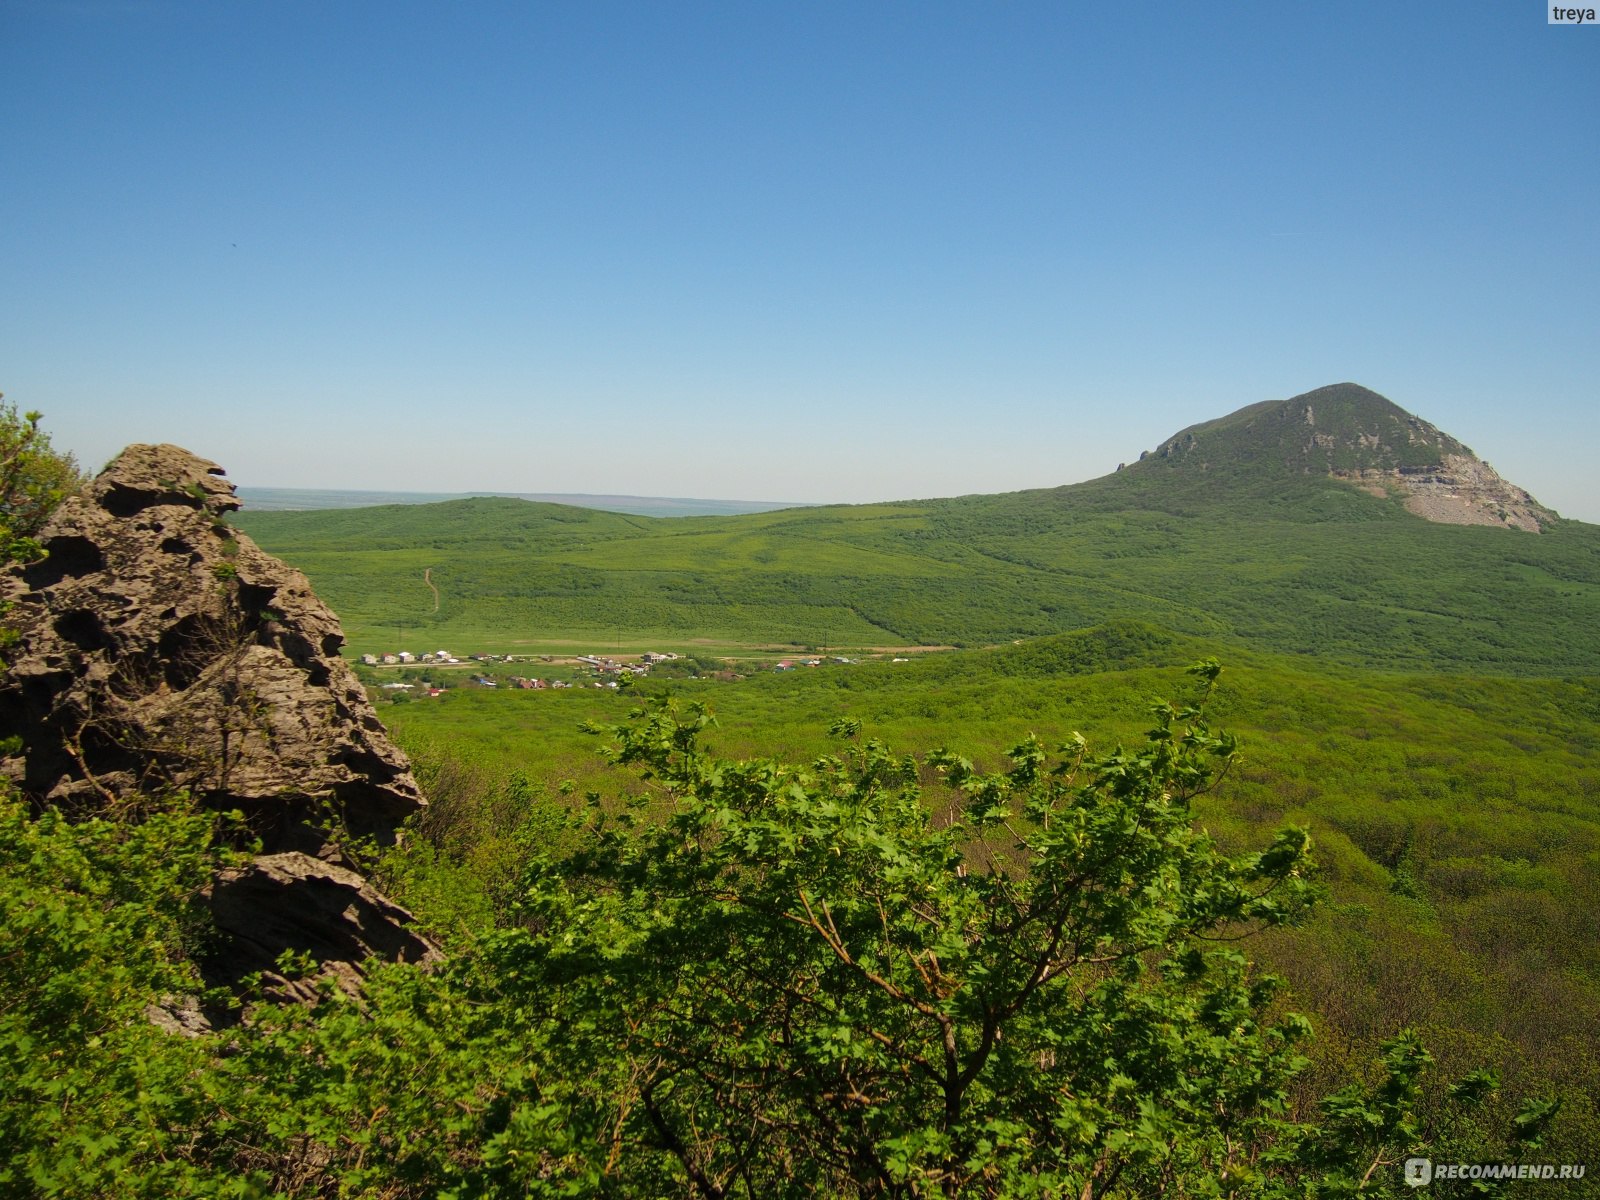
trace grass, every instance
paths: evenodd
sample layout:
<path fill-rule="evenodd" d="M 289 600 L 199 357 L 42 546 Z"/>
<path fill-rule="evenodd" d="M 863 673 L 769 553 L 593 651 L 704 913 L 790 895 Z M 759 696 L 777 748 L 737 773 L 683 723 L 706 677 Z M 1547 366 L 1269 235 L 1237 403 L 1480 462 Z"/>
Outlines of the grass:
<path fill-rule="evenodd" d="M 696 645 L 858 648 L 902 644 L 991 645 L 1083 628 L 1111 619 L 1135 619 L 1226 642 L 1359 665 L 1531 675 L 1600 671 L 1600 529 L 1567 521 L 1540 535 L 1495 528 L 1434 525 L 1333 479 L 1294 476 L 1242 484 L 1130 470 L 1071 488 L 905 504 L 787 510 L 732 518 L 649 519 L 510 500 L 478 500 L 333 512 L 244 514 L 238 523 L 267 549 L 303 569 L 342 618 L 354 653 L 442 646 L 502 652 L 538 646 L 686 649 Z"/>
<path fill-rule="evenodd" d="M 1463 1069 L 1486 1055 L 1523 1092 L 1558 1086 L 1569 1095 L 1571 1152 L 1599 1129 L 1600 1069 L 1587 1049 L 1600 1007 L 1600 680 L 1377 672 L 1252 651 L 1126 622 L 1020 645 L 751 677 L 740 682 L 682 681 L 669 686 L 684 701 L 705 701 L 719 719 L 709 743 L 728 757 L 766 756 L 806 762 L 833 749 L 825 729 L 835 715 L 852 715 L 897 750 L 920 753 L 947 744 L 991 769 L 1003 766 L 1005 750 L 1030 730 L 1055 743 L 1080 730 L 1100 749 L 1137 740 L 1148 723 L 1146 703 L 1183 688 L 1180 666 L 1205 653 L 1223 654 L 1229 666 L 1214 705 L 1215 720 L 1244 740 L 1241 767 L 1220 791 L 1199 804 L 1197 818 L 1230 846 L 1259 846 L 1269 830 L 1288 821 L 1311 828 L 1333 900 L 1309 929 L 1252 943 L 1249 953 L 1285 973 L 1320 1027 L 1315 1085 L 1348 1075 L 1377 1042 L 1406 1023 L 1426 1027 L 1436 1054 Z M 612 797 L 644 786 L 606 764 L 584 723 L 618 724 L 636 701 L 617 692 L 573 689 L 552 692 L 454 691 L 443 699 L 385 706 L 381 713 L 403 746 L 434 772 L 441 762 L 470 763 L 487 778 L 519 772 L 552 797 L 563 779 Z"/>
<path fill-rule="evenodd" d="M 965 651 L 670 686 L 718 712 L 714 745 L 727 754 L 807 761 L 830 750 L 824 730 L 835 715 L 860 717 L 869 734 L 919 754 L 944 743 L 993 765 L 1030 728 L 1050 742 L 1079 729 L 1102 748 L 1141 736 L 1147 699 L 1172 693 L 1180 665 L 1209 653 L 1229 664 L 1214 716 L 1246 741 L 1241 769 L 1197 814 L 1225 843 L 1257 846 L 1272 826 L 1295 821 L 1312 829 L 1334 901 L 1308 931 L 1262 939 L 1250 951 L 1285 972 L 1322 1026 L 1312 1090 L 1369 1062 L 1375 1042 L 1405 1024 L 1421 1025 L 1439 1057 L 1462 1069 L 1488 1058 L 1522 1093 L 1556 1086 L 1569 1096 L 1558 1160 L 1579 1161 L 1600 1138 L 1600 1071 L 1589 1048 L 1600 1007 L 1600 527 L 1560 521 L 1542 533 L 1432 524 L 1322 472 L 1405 465 L 1465 449 L 1443 435 L 1411 443 L 1403 415 L 1369 394 L 1342 411 L 1318 400 L 1316 428 L 1344 439 L 1316 462 L 1303 461 L 1303 431 L 1266 405 L 1195 429 L 1184 450 L 1075 487 L 894 504 L 786 510 L 736 517 L 649 519 L 501 499 L 327 513 L 244 513 L 241 527 L 302 570 L 342 617 L 354 652 L 396 649 L 546 653 L 684 651 L 715 658 L 790 647 L 962 646 Z M 553 804 L 562 779 L 610 795 L 643 785 L 606 767 L 582 722 L 618 723 L 633 702 L 611 691 L 453 691 L 441 700 L 385 705 L 382 715 L 434 779 L 474 771 L 482 786 L 517 771 Z M 483 912 L 508 893 L 527 842 L 509 836 L 468 865 L 420 867 L 404 880 L 422 912 Z M 1349 445 L 1375 428 L 1388 438 L 1368 459 Z"/>

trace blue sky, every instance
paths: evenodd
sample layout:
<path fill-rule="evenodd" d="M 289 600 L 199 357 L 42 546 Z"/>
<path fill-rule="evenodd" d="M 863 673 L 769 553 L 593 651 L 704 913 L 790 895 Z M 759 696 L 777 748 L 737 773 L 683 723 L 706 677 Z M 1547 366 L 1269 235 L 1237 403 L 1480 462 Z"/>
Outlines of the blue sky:
<path fill-rule="evenodd" d="M 0 389 L 94 468 L 129 441 L 175 441 L 222 463 L 242 485 L 610 493 L 858 502 L 1049 486 L 1102 475 L 1182 427 L 1257 401 L 1355 379 L 1441 426 L 1565 515 L 1600 522 L 1600 30 L 1548 26 L 1540 3 L 1229 4 L 307 3 L 300 0 L 0 0 Z"/>

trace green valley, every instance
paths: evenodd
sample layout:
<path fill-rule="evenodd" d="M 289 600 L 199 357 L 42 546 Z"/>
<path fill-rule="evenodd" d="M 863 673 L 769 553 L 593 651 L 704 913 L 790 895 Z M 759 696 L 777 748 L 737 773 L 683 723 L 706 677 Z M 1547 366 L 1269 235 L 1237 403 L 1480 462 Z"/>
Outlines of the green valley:
<path fill-rule="evenodd" d="M 830 753 L 829 725 L 842 718 L 919 757 L 948 744 L 994 769 L 1028 730 L 1053 746 L 1080 730 L 1100 747 L 1140 740 L 1149 698 L 1170 693 L 1183 664 L 1212 655 L 1228 666 L 1210 712 L 1244 741 L 1239 769 L 1195 814 L 1224 844 L 1244 848 L 1286 821 L 1311 830 L 1332 902 L 1307 930 L 1262 936 L 1250 953 L 1286 975 L 1320 1030 L 1304 1097 L 1349 1076 L 1400 1026 L 1419 1027 L 1447 1070 L 1490 1062 L 1521 1095 L 1552 1085 L 1568 1098 L 1558 1146 L 1573 1155 L 1600 1135 L 1600 1083 L 1584 1047 L 1600 1016 L 1600 936 L 1592 923 L 1600 888 L 1600 528 L 1560 519 L 1481 465 L 1466 447 L 1364 389 L 1341 385 L 1194 426 L 1114 474 L 1075 486 L 988 496 L 663 521 L 497 499 L 323 513 L 243 513 L 238 524 L 303 570 L 343 614 L 355 652 L 461 643 L 499 652 L 676 649 L 708 660 L 810 646 L 845 653 L 933 645 L 967 649 L 725 680 L 642 681 L 632 696 L 587 687 L 537 693 L 455 687 L 433 702 L 385 705 L 384 717 L 425 772 L 434 802 L 432 848 L 390 860 L 391 881 L 448 940 L 495 922 L 522 878 L 520 844 L 549 834 L 566 792 L 616 795 L 619 781 L 581 725 L 615 723 L 644 694 L 708 704 L 719 721 L 709 740 L 722 753 L 806 763 Z M 961 803 L 924 767 L 923 783 L 950 813 Z M 422 572 L 441 588 L 436 611 Z"/>
<path fill-rule="evenodd" d="M 393 839 L 353 837 L 334 798 L 316 819 L 338 863 L 281 851 L 323 887 L 349 861 L 431 937 L 436 964 L 365 962 L 349 989 L 291 950 L 237 993 L 200 986 L 218 937 L 197 901 L 260 847 L 238 814 L 197 809 L 184 791 L 118 801 L 93 773 L 80 812 L 0 788 L 1 981 L 26 1000 L 0 1030 L 23 1100 L 1 1108 L 17 1146 L 0 1188 L 29 1176 L 45 1194 L 467 1196 L 1400 1196 L 1402 1160 L 1584 1163 L 1600 1139 L 1600 638 L 1600 528 L 1558 518 L 1442 432 L 1363 388 L 1341 384 L 1190 427 L 1115 473 L 1078 485 L 1000 495 L 661 519 L 504 498 L 233 516 L 236 528 L 305 573 L 344 622 L 347 657 L 406 651 L 406 661 L 358 667 L 382 724 L 410 758 L 427 803 Z M 142 524 L 157 559 L 240 612 L 208 627 L 227 689 L 202 715 L 221 731 L 220 772 L 273 704 L 228 672 L 280 643 L 307 658 L 253 549 L 189 490 L 157 480 L 194 531 Z M 107 654 L 121 616 L 70 607 L 43 628 L 69 645 L 19 672 L 18 697 L 72 654 Z M 45 589 L 108 560 L 70 525 L 48 541 L 61 558 L 12 571 Z M 94 710 L 58 759 L 132 749 Z M 176 1038 L 150 1023 L 186 994 L 222 1023 Z M 339 642 L 325 613 L 313 672 L 333 677 Z M 637 675 L 595 656 L 673 652 Z M 146 521 L 129 487 L 100 497 Z M 305 1004 L 264 1003 L 269 980 Z M 163 705 L 183 674 L 148 681 Z"/>
<path fill-rule="evenodd" d="M 1441 1061 L 1460 1070 L 1485 1057 L 1521 1089 L 1557 1082 L 1568 1097 L 1569 1153 L 1600 1135 L 1600 1081 L 1586 1048 L 1600 1011 L 1600 677 L 1529 681 L 1484 675 L 1395 673 L 1308 662 L 1299 656 L 1233 649 L 1211 712 L 1243 741 L 1240 766 L 1224 788 L 1197 806 L 1197 820 L 1228 845 L 1246 847 L 1286 821 L 1310 829 L 1333 901 L 1308 930 L 1260 939 L 1249 952 L 1290 978 L 1295 1002 L 1316 1013 L 1318 1066 L 1307 1087 L 1336 1081 L 1402 1024 L 1422 1026 Z M 1149 724 L 1148 703 L 1176 688 L 1182 665 L 1223 645 L 1126 622 L 1001 648 L 764 675 L 729 684 L 707 680 L 642 684 L 643 691 L 710 705 L 719 723 L 707 738 L 722 753 L 806 763 L 830 752 L 829 724 L 840 717 L 859 719 L 867 733 L 919 756 L 947 745 L 997 770 L 1010 746 L 1030 730 L 1052 746 L 1081 731 L 1094 745 L 1136 744 Z M 517 880 L 517 844 L 571 779 L 579 789 L 615 794 L 620 781 L 582 725 L 618 722 L 637 698 L 577 687 L 552 693 L 456 689 L 439 701 L 384 707 L 384 718 L 430 777 L 437 815 L 448 851 L 393 863 L 409 893 L 450 938 L 486 916 Z M 493 819 L 462 815 L 469 797 L 495 793 L 520 776 L 543 801 Z"/>
<path fill-rule="evenodd" d="M 881 505 L 796 509 L 729 518 L 650 519 L 520 501 L 487 499 L 328 512 L 241 513 L 237 522 L 267 549 L 303 569 L 339 613 L 356 652 L 464 643 L 492 651 L 691 646 L 862 647 L 910 644 L 980 646 L 1064 632 L 1115 619 L 1136 619 L 1178 632 L 1347 663 L 1532 675 L 1600 671 L 1600 528 L 1549 516 L 1542 534 L 1509 527 L 1434 523 L 1407 511 L 1404 496 L 1325 473 L 1413 469 L 1373 433 L 1351 433 L 1350 449 L 1314 469 L 1282 450 L 1283 429 L 1242 428 L 1237 415 L 1196 429 L 1211 457 L 1156 455 L 1096 481 L 1049 490 Z M 1341 397 L 1354 405 L 1349 427 L 1381 429 L 1394 405 L 1356 389 L 1318 402 L 1321 423 L 1309 436 L 1329 440 Z"/>

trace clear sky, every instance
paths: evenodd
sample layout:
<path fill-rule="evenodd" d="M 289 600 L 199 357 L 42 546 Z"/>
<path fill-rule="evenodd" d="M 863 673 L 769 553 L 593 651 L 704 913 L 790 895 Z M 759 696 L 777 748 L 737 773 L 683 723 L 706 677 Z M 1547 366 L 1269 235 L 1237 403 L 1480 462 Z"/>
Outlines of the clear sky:
<path fill-rule="evenodd" d="M 1539 0 L 1348 3 L 686 3 L 217 0 L 0 0 L 0 388 L 94 469 L 128 441 L 175 441 L 219 462 L 242 485 L 610 493 L 804 501 L 862 501 L 1047 487 L 1101 475 L 1188 424 L 1344 379 L 1363 383 L 1447 430 L 1564 515 L 1600 522 L 1600 29 L 1549 26 Z"/>

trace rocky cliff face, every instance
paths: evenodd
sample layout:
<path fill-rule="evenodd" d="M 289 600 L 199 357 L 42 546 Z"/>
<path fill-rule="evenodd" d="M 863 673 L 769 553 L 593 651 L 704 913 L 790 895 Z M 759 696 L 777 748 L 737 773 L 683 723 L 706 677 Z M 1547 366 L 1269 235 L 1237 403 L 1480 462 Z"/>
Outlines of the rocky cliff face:
<path fill-rule="evenodd" d="M 425 803 L 404 757 L 389 740 L 357 680 L 338 655 L 343 639 L 336 617 L 314 595 L 307 580 L 224 523 L 238 504 L 221 468 L 176 446 L 131 446 L 80 495 L 64 504 L 42 533 L 45 559 L 9 570 L 0 583 L 7 624 L 19 630 L 0 689 L 0 733 L 13 748 L 0 767 L 34 802 L 82 812 L 122 803 L 132 796 L 184 790 L 210 808 L 242 811 L 263 849 L 254 866 L 215 881 L 211 899 L 219 927 L 233 936 L 220 975 L 270 968 L 282 948 L 303 949 L 346 978 L 367 953 L 414 961 L 435 953 L 400 910 L 354 875 L 343 846 L 353 837 L 392 841 L 401 822 Z"/>
<path fill-rule="evenodd" d="M 1539 503 L 1530 493 L 1502 478 L 1488 464 L 1468 453 L 1440 455 L 1440 463 L 1423 467 L 1336 471 L 1331 473 L 1376 495 L 1400 495 L 1408 512 L 1438 523 L 1502 526 L 1537 533 L 1557 519 L 1556 514 Z"/>

